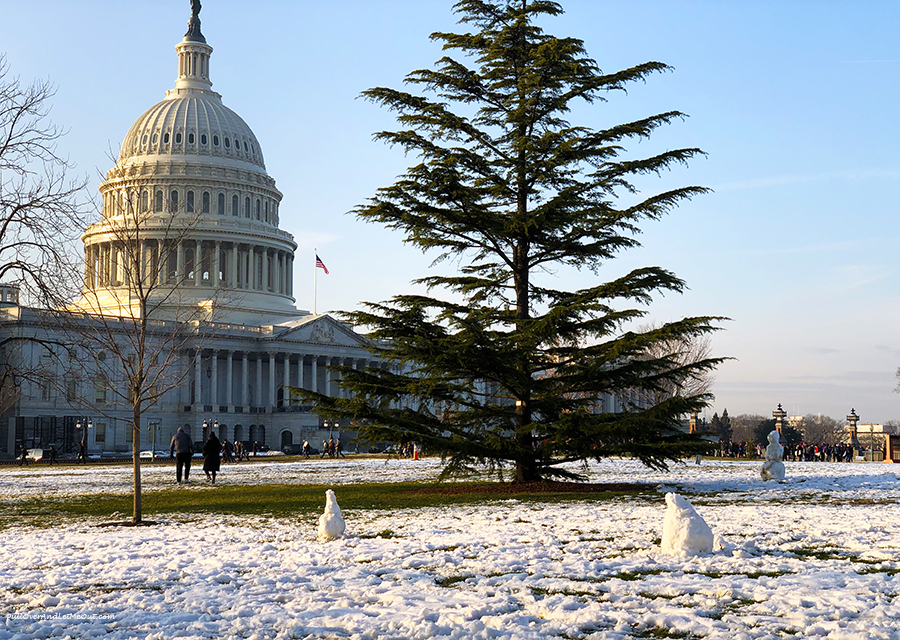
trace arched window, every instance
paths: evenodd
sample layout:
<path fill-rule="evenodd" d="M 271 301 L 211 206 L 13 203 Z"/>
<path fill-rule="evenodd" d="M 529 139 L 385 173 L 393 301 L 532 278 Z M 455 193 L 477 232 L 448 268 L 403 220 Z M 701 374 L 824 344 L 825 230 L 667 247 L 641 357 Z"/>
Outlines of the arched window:
<path fill-rule="evenodd" d="M 157 144 L 158 140 L 158 134 L 156 133 L 154 133 L 152 137 L 152 144 Z"/>
<path fill-rule="evenodd" d="M 230 148 L 230 139 L 227 137 L 225 137 L 224 140 L 224 145 L 226 148 Z"/>
<path fill-rule="evenodd" d="M 200 137 L 201 143 L 201 145 L 207 145 L 208 139 L 206 134 L 204 133 L 205 134 L 201 134 L 201 139 Z"/>
<path fill-rule="evenodd" d="M 163 212 L 163 193 L 161 190 L 157 190 L 155 197 L 155 202 L 154 211 L 159 212 Z"/>
<path fill-rule="evenodd" d="M 202 195 L 202 213 L 210 213 L 210 195 L 208 191 L 204 191 Z"/>
<path fill-rule="evenodd" d="M 260 221 L 261 217 L 261 203 L 259 199 L 256 199 L 255 208 L 255 219 Z"/>
<path fill-rule="evenodd" d="M 268 200 L 265 201 L 264 212 L 264 218 L 265 222 L 269 222 L 269 204 Z"/>
<path fill-rule="evenodd" d="M 194 212 L 194 200 L 195 200 L 193 191 L 188 191 L 186 195 L 186 210 L 189 214 Z M 177 192 L 172 192 L 175 193 Z"/>
<path fill-rule="evenodd" d="M 220 192 L 217 199 L 217 213 L 220 215 L 225 215 L 225 194 Z"/>
<path fill-rule="evenodd" d="M 217 147 L 219 146 L 219 137 L 216 135 L 214 135 L 213 138 L 213 145 Z"/>
<path fill-rule="evenodd" d="M 239 203 L 237 195 L 233 195 L 232 200 L 232 205 L 231 209 L 232 213 L 232 216 L 239 216 Z"/>
<path fill-rule="evenodd" d="M 164 144 L 168 144 L 169 142 L 170 136 L 169 132 L 165 132 L 163 140 Z"/>
<path fill-rule="evenodd" d="M 179 196 L 177 190 L 172 190 L 170 194 L 170 199 L 169 208 L 170 212 L 176 212 L 178 208 L 179 204 Z"/>
<path fill-rule="evenodd" d="M 194 138 L 195 140 L 194 133 L 189 133 L 188 138 L 188 143 L 192 145 L 194 144 Z"/>
<path fill-rule="evenodd" d="M 175 138 L 176 145 L 177 144 L 181 144 L 183 139 L 182 134 L 181 132 L 177 132 Z"/>
<path fill-rule="evenodd" d="M 251 201 L 249 197 L 245 197 L 245 209 L 244 213 L 246 219 L 251 217 Z"/>
<path fill-rule="evenodd" d="M 144 212 L 148 211 L 149 207 L 149 195 L 147 190 L 142 190 L 141 194 L 140 207 L 140 212 Z"/>

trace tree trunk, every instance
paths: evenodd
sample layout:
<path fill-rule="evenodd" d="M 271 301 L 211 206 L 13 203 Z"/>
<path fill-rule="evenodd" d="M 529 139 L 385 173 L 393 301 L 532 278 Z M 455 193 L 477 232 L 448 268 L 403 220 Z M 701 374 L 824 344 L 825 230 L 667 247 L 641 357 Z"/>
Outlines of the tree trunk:
<path fill-rule="evenodd" d="M 139 407 L 134 407 L 132 428 L 133 430 L 133 466 L 134 488 L 133 513 L 132 522 L 137 524 L 142 522 L 141 487 L 140 446 L 140 421 L 141 415 Z"/>

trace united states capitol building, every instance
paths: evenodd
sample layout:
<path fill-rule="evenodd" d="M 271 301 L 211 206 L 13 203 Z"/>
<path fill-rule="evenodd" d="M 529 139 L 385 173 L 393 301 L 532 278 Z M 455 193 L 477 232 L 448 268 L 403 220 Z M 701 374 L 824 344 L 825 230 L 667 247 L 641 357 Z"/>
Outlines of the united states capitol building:
<path fill-rule="evenodd" d="M 255 442 L 277 449 L 309 439 L 314 444 L 341 430 L 345 443 L 354 437 L 349 425 L 327 426 L 289 391 L 299 387 L 333 395 L 342 393 L 328 366 L 364 367 L 370 362 L 366 339 L 335 319 L 295 308 L 293 279 L 296 243 L 292 235 L 278 228 L 281 217 L 297 214 L 281 210 L 282 195 L 266 169 L 262 147 L 250 127 L 213 92 L 210 72 L 212 50 L 200 29 L 199 2 L 183 39 L 176 45 L 178 74 L 174 87 L 138 118 L 124 137 L 117 161 L 99 187 L 103 203 L 102 218 L 84 231 L 84 280 L 82 298 L 67 311 L 75 318 L 133 318 L 138 312 L 131 273 L 135 259 L 144 278 L 150 273 L 158 296 L 153 302 L 152 327 L 178 326 L 183 339 L 169 361 L 176 381 L 142 415 L 141 448 L 165 449 L 177 427 L 188 429 L 195 441 L 202 441 L 214 423 L 220 438 Z M 11 455 L 22 444 L 31 449 L 55 445 L 62 453 L 71 452 L 84 439 L 91 455 L 132 451 L 131 410 L 126 394 L 91 375 L 91 363 L 114 361 L 114 354 L 86 353 L 78 348 L 58 349 L 25 341 L 2 355 L 25 370 L 42 370 L 44 378 L 21 381 L 0 420 L 0 456 Z M 20 305 L 14 287 L 0 286 L 0 338 L 39 336 L 47 343 L 71 343 L 65 328 L 48 325 L 46 313 Z M 122 229 L 134 210 L 142 215 L 138 242 L 123 242 Z M 129 322 L 122 322 L 119 331 L 128 332 Z"/>

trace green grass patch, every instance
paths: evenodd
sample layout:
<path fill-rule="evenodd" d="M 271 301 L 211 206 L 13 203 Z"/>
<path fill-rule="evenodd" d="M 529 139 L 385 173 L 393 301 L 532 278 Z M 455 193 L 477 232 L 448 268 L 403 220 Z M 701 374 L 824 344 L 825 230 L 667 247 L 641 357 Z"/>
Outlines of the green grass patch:
<path fill-rule="evenodd" d="M 654 627 L 652 628 L 632 632 L 632 637 L 637 638 L 690 638 L 695 636 L 687 632 L 664 628 L 665 627 Z"/>
<path fill-rule="evenodd" d="M 447 491 L 447 484 L 423 483 L 352 484 L 344 486 L 283 484 L 235 485 L 220 484 L 215 486 L 198 483 L 185 486 L 173 486 L 161 491 L 145 491 L 142 496 L 142 517 L 148 521 L 178 514 L 218 514 L 239 516 L 312 517 L 321 513 L 325 505 L 325 489 L 334 488 L 341 510 L 385 510 L 414 509 L 452 505 L 476 505 L 508 500 L 510 495 L 509 485 L 485 483 L 469 483 L 466 490 L 456 484 L 453 491 Z M 129 495 L 98 494 L 54 499 L 38 498 L 0 503 L 0 528 L 11 526 L 54 526 L 62 520 L 90 518 L 103 519 L 129 519 L 133 511 L 133 497 Z M 520 493 L 515 496 L 519 501 L 539 503 L 606 501 L 622 497 L 621 492 L 574 492 Z M 382 531 L 378 537 L 393 537 L 394 533 Z"/>
<path fill-rule="evenodd" d="M 475 576 L 469 575 L 455 575 L 451 576 L 445 576 L 440 578 L 436 578 L 435 581 L 436 584 L 441 587 L 448 588 L 453 587 L 455 584 L 466 581 L 468 579 Z"/>
<path fill-rule="evenodd" d="M 639 571 L 622 571 L 609 577 L 625 581 L 639 581 L 648 575 L 658 575 L 662 573 L 662 569 L 651 569 L 653 570 Z"/>

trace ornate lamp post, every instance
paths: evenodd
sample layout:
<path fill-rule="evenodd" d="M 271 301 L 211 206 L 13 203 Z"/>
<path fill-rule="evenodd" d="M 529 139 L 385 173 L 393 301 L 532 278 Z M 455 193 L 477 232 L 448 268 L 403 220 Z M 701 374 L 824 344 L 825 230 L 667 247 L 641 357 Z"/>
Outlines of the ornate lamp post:
<path fill-rule="evenodd" d="M 218 430 L 219 426 L 217 419 L 205 419 L 202 425 L 203 427 L 203 434 L 204 442 L 208 439 L 211 432 Z"/>
<path fill-rule="evenodd" d="M 850 435 L 849 439 L 851 448 L 859 448 L 860 444 L 858 439 L 857 426 L 860 417 L 855 413 L 855 409 L 852 408 L 850 413 L 846 417 L 850 427 Z"/>
<path fill-rule="evenodd" d="M 80 419 L 75 425 L 77 429 L 81 430 L 81 439 L 79 452 L 77 460 L 79 459 L 86 464 L 87 460 L 87 431 L 93 427 L 92 421 L 89 417 L 84 423 Z"/>
<path fill-rule="evenodd" d="M 783 409 L 781 404 L 779 402 L 777 409 L 773 412 L 773 416 L 775 419 L 775 425 L 777 432 L 778 430 L 779 435 L 783 435 L 783 430 L 784 418 L 788 415 Z"/>

